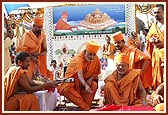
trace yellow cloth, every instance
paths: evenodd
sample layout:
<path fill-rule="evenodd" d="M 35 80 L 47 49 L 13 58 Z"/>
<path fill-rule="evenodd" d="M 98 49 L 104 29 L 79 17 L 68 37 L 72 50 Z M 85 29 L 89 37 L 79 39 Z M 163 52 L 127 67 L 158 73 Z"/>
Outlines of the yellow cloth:
<path fill-rule="evenodd" d="M 4 41 L 4 65 L 3 63 L 4 69 L 4 75 L 8 67 L 12 64 L 10 56 L 9 47 L 13 44 L 13 40 L 12 42 L 11 38 L 7 37 Z"/>
<path fill-rule="evenodd" d="M 116 41 L 120 41 L 124 40 L 124 37 L 121 31 L 117 32 L 113 34 L 112 35 L 112 40 Z"/>
<path fill-rule="evenodd" d="M 152 63 L 150 57 L 148 56 L 147 55 L 136 48 L 133 48 L 129 46 L 124 46 L 120 51 L 120 52 L 128 55 L 129 57 L 129 67 L 133 69 L 140 69 L 142 68 L 142 64 L 144 60 L 150 60 L 150 62 L 149 66 L 145 72 L 143 74 L 142 78 L 141 78 L 144 88 L 151 87 L 153 78 L 152 77 L 152 65 L 151 65 Z"/>
<path fill-rule="evenodd" d="M 116 55 L 114 61 L 116 62 L 114 63 L 124 62 L 129 64 L 129 56 L 125 54 L 121 54 L 123 53 Z"/>
<path fill-rule="evenodd" d="M 166 49 L 163 48 L 159 50 L 159 56 L 162 62 L 164 62 L 164 50 Z"/>
<path fill-rule="evenodd" d="M 154 36 L 156 36 L 158 40 L 162 42 L 163 44 L 164 42 L 164 32 L 160 30 L 160 28 L 155 24 L 157 23 L 153 23 L 152 26 L 151 26 L 146 38 L 147 46 L 146 44 L 147 48 L 146 46 L 148 52 L 150 55 L 152 59 L 152 69 L 153 83 L 152 85 L 154 89 L 154 91 L 157 87 L 158 86 L 163 82 L 163 70 L 161 66 L 161 59 L 159 55 L 159 53 L 160 49 L 161 49 L 163 48 L 159 48 L 155 47 L 151 44 L 150 39 L 151 38 Z"/>
<path fill-rule="evenodd" d="M 115 48 L 114 44 L 112 43 L 108 44 L 104 44 L 103 47 L 103 52 L 105 53 L 109 53 L 114 52 Z M 109 55 L 111 56 L 103 55 L 103 58 L 112 59 L 114 59 L 114 54 Z"/>
<path fill-rule="evenodd" d="M 156 48 L 153 50 L 152 61 L 152 69 L 153 83 L 152 85 L 154 90 L 164 81 L 163 75 L 164 77 L 163 72 L 163 68 L 161 66 L 161 62 L 162 64 L 161 58 L 159 53 L 160 49 Z"/>
<path fill-rule="evenodd" d="M 157 104 L 155 107 L 155 110 L 158 111 L 164 111 L 164 105 L 166 104 L 162 103 L 159 103 L 161 104 Z"/>
<path fill-rule="evenodd" d="M 94 60 L 90 62 L 89 62 L 85 59 L 84 52 L 84 51 L 81 52 L 76 55 L 78 56 L 73 57 L 70 62 L 68 66 L 65 74 L 65 78 L 69 78 L 70 77 L 75 78 L 75 82 L 73 83 L 65 83 L 58 86 L 58 90 L 61 95 L 63 95 L 73 103 L 80 107 L 81 109 L 85 110 L 89 110 L 91 107 L 93 98 L 94 98 L 98 86 L 97 82 L 98 76 L 99 75 L 101 71 L 100 70 L 100 62 L 98 56 L 95 56 Z M 94 79 L 91 86 L 91 89 L 93 93 L 86 93 L 84 87 L 80 84 L 77 73 L 80 69 L 81 71 L 82 69 L 83 75 L 84 80 L 86 80 L 90 78 L 90 77 L 94 77 Z"/>
<path fill-rule="evenodd" d="M 40 110 L 40 106 L 38 102 L 38 98 L 33 94 L 16 94 L 16 91 L 14 91 L 15 85 L 18 81 L 22 75 L 26 73 L 26 71 L 19 67 L 13 66 L 11 66 L 8 70 L 6 74 L 5 73 L 4 88 L 4 110 L 9 111 L 38 111 Z"/>
<path fill-rule="evenodd" d="M 32 53 L 39 52 L 39 54 L 41 50 L 41 46 L 44 40 L 45 42 L 46 38 L 46 37 L 44 33 L 40 33 L 42 34 L 37 38 L 34 33 L 30 30 L 31 31 L 26 32 L 19 41 L 18 46 L 17 44 L 16 50 L 17 52 L 21 51 L 26 52 L 30 54 Z M 30 64 L 28 68 L 28 75 L 31 79 L 33 77 L 34 73 L 35 64 L 31 59 Z M 40 59 L 39 61 L 38 59 L 38 66 L 40 66 Z M 41 66 L 45 66 L 46 65 L 41 65 Z"/>
<path fill-rule="evenodd" d="M 39 26 L 43 26 L 44 19 L 42 17 L 38 17 L 36 16 L 33 20 L 33 24 Z"/>
<path fill-rule="evenodd" d="M 138 69 L 132 69 L 134 70 L 130 70 L 128 74 L 124 76 L 121 80 L 117 80 L 117 71 L 115 71 L 104 80 L 105 81 L 104 92 L 105 103 L 107 104 L 124 105 L 130 105 L 128 106 L 135 105 L 142 105 L 142 99 L 141 99 L 137 97 L 138 90 L 138 86 L 140 79 L 141 81 L 141 77 L 140 70 Z"/>
<path fill-rule="evenodd" d="M 100 45 L 99 47 L 99 43 L 98 45 L 95 41 L 88 41 L 86 45 L 86 51 L 88 51 L 90 53 L 97 53 L 97 50 L 98 52 Z"/>
<path fill-rule="evenodd" d="M 155 48 L 153 46 L 150 42 L 150 38 L 153 38 L 151 37 L 156 36 L 158 40 L 159 40 L 164 43 L 164 32 L 162 32 L 156 24 L 157 23 L 153 23 L 149 30 L 149 31 L 146 37 L 146 45 L 147 43 L 146 48 L 147 50 L 151 57 L 152 57 L 152 53 Z"/>

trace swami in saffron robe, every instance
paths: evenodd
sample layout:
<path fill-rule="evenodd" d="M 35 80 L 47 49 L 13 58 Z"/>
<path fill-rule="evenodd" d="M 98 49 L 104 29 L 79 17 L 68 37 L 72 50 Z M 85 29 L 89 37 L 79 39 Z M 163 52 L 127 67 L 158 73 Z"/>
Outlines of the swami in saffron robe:
<path fill-rule="evenodd" d="M 15 86 L 19 79 L 22 75 L 23 73 L 24 75 L 26 71 L 21 68 L 22 67 L 11 66 L 8 70 L 6 74 L 5 73 L 4 88 L 4 110 L 7 111 L 40 111 L 40 107 L 37 96 L 34 94 L 20 94 L 18 93 L 17 95 L 16 91 L 14 91 Z"/>
<path fill-rule="evenodd" d="M 140 80 L 141 80 L 141 76 L 140 71 L 139 69 L 132 69 L 134 70 L 130 70 L 128 74 L 120 80 L 117 80 L 117 70 L 115 71 L 104 80 L 105 81 L 104 92 L 105 103 L 107 104 L 124 105 L 142 105 L 142 99 L 140 98 L 138 98 L 140 94 L 137 89 L 138 89 L 138 85 Z"/>
<path fill-rule="evenodd" d="M 32 53 L 39 52 L 40 54 L 41 45 L 46 39 L 46 37 L 44 33 L 40 33 L 42 34 L 37 38 L 34 33 L 30 30 L 31 31 L 26 32 L 19 41 L 18 46 L 17 44 L 16 50 L 17 52 L 21 51 L 26 52 L 30 54 Z M 35 64 L 31 59 L 30 64 L 28 68 L 28 75 L 31 79 L 33 76 L 35 71 L 34 67 L 35 69 Z M 38 60 L 38 66 L 44 66 L 46 65 L 42 65 L 40 64 L 40 60 Z"/>
<path fill-rule="evenodd" d="M 142 68 L 142 64 L 144 60 L 150 60 L 150 63 L 147 69 L 143 74 L 142 72 L 143 76 L 142 74 L 141 78 L 144 88 L 147 88 L 152 86 L 152 80 L 153 82 L 152 75 L 152 65 L 151 65 L 152 63 L 150 57 L 136 48 L 133 48 L 129 46 L 125 46 L 119 51 L 122 53 L 129 55 L 129 63 L 130 61 L 129 65 L 131 69 L 140 69 Z"/>
<path fill-rule="evenodd" d="M 83 51 L 79 53 L 78 53 L 76 57 L 72 58 L 68 66 L 65 74 L 65 78 L 75 78 L 75 82 L 73 83 L 64 83 L 59 86 L 58 87 L 59 93 L 64 96 L 73 103 L 78 106 L 83 110 L 88 110 L 90 109 L 92 104 L 92 100 L 94 99 L 95 94 L 98 87 L 98 75 L 99 75 L 101 71 L 100 70 L 100 62 L 98 56 L 95 56 L 94 60 L 90 62 L 85 59 L 84 55 L 84 51 Z M 85 89 L 80 82 L 78 78 L 77 72 L 80 70 L 82 70 L 83 74 L 83 77 L 85 81 L 91 77 L 94 77 L 94 79 L 91 85 L 91 89 L 93 93 L 86 93 Z"/>
<path fill-rule="evenodd" d="M 159 50 L 163 49 L 164 48 L 155 47 L 155 46 L 151 44 L 150 39 L 151 38 L 154 36 L 158 38 L 157 39 L 163 43 L 164 43 L 164 31 L 161 31 L 159 27 L 155 24 L 157 23 L 153 23 L 152 26 L 151 26 L 146 38 L 146 43 L 147 41 L 146 46 L 147 46 L 146 48 L 151 57 L 152 61 L 152 69 L 153 83 L 152 85 L 154 89 L 154 91 L 157 87 L 158 86 L 163 82 L 163 74 L 161 64 L 161 60 L 159 54 Z"/>

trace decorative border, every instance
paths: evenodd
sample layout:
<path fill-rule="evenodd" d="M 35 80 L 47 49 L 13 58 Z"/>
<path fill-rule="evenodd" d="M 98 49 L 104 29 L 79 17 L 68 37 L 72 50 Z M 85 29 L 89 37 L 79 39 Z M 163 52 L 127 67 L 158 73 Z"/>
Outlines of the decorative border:
<path fill-rule="evenodd" d="M 135 9 L 135 4 L 126 4 L 126 8 L 124 9 L 126 9 L 125 14 L 126 18 L 125 16 L 127 24 L 126 23 L 127 26 L 126 31 L 128 34 L 128 38 L 130 36 L 132 31 L 136 31 L 136 22 Z"/>
<path fill-rule="evenodd" d="M 53 21 L 53 8 L 51 7 L 47 7 L 43 10 L 45 10 L 44 13 L 45 27 L 46 31 L 45 29 L 46 36 L 47 48 L 48 49 L 47 56 L 47 62 L 51 62 L 51 61 L 53 58 L 53 47 L 52 49 L 53 45 L 52 43 L 53 43 L 51 38 L 52 38 L 53 33 L 52 29 L 53 31 L 53 25 L 52 27 Z M 49 65 L 49 63 L 47 63 L 47 68 Z"/>

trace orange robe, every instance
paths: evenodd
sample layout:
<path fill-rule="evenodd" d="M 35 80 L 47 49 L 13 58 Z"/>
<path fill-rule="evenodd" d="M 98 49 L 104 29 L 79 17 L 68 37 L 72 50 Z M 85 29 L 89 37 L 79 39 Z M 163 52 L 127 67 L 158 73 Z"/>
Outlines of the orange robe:
<path fill-rule="evenodd" d="M 145 72 L 144 71 L 143 76 L 141 76 L 142 81 L 144 88 L 147 88 L 152 86 L 152 80 L 153 82 L 152 75 L 152 65 L 151 65 L 152 63 L 150 57 L 149 57 L 144 53 L 136 48 L 133 48 L 129 46 L 125 46 L 121 49 L 121 53 L 123 53 L 129 55 L 129 62 L 130 62 L 129 64 L 130 68 L 135 69 L 140 69 L 142 68 L 142 64 L 144 60 L 150 60 L 150 62 L 149 66 Z"/>
<path fill-rule="evenodd" d="M 153 36 L 157 36 L 157 37 L 160 41 L 164 43 L 164 32 L 161 31 L 158 26 L 154 23 L 153 22 L 152 26 L 151 26 L 146 38 L 147 46 L 146 48 L 152 59 L 152 71 L 153 81 L 153 85 L 152 85 L 154 89 L 154 91 L 157 87 L 158 86 L 163 82 L 163 73 L 161 65 L 161 59 L 159 55 L 159 50 L 163 48 L 158 48 L 153 46 L 150 42 L 149 39 Z"/>
<path fill-rule="evenodd" d="M 115 71 L 104 80 L 105 81 L 104 92 L 105 103 L 107 104 L 124 105 L 130 105 L 128 106 L 135 105 L 142 105 L 142 99 L 140 98 L 138 98 L 137 94 L 140 94 L 137 89 L 138 89 L 138 85 L 140 80 L 141 80 L 141 76 L 140 71 L 139 69 L 132 69 L 134 70 L 130 70 L 128 74 L 124 76 L 121 80 L 117 80 L 117 70 Z"/>
<path fill-rule="evenodd" d="M 52 71 L 47 68 L 46 61 L 46 55 L 42 55 L 44 56 L 40 56 L 38 59 L 40 60 L 41 65 L 44 65 L 39 67 L 39 68 L 41 75 L 46 77 L 51 80 L 55 79 L 54 78 L 54 75 Z"/>
<path fill-rule="evenodd" d="M 136 39 L 133 40 L 133 38 L 130 38 L 128 39 L 128 46 L 131 46 L 135 48 L 137 48 L 140 49 L 140 39 L 137 36 Z M 135 42 L 137 42 L 135 43 Z M 137 43 L 137 44 L 136 44 Z"/>
<path fill-rule="evenodd" d="M 42 34 L 37 38 L 34 33 L 30 30 L 31 31 L 26 32 L 19 41 L 18 46 L 17 44 L 16 50 L 17 52 L 22 51 L 26 52 L 30 54 L 32 53 L 39 52 L 40 54 L 41 45 L 46 38 L 46 37 L 44 33 L 40 33 Z M 35 70 L 34 72 L 35 64 L 31 59 L 30 64 L 30 66 L 28 68 L 28 75 L 31 79 L 33 77 Z M 38 66 L 42 65 L 40 64 L 40 60 L 38 60 Z"/>
<path fill-rule="evenodd" d="M 11 66 L 8 70 L 6 74 L 5 73 L 4 88 L 4 110 L 7 111 L 38 111 L 40 110 L 40 106 L 38 101 L 38 97 L 37 99 L 36 95 L 32 94 L 18 94 L 16 93 L 15 95 L 14 90 L 15 84 L 17 83 L 19 79 L 22 75 L 23 73 L 24 75 L 26 71 L 21 68 L 22 67 Z"/>
<path fill-rule="evenodd" d="M 70 62 L 68 66 L 65 74 L 65 78 L 69 78 L 70 77 L 75 78 L 75 82 L 73 83 L 64 83 L 59 86 L 58 85 L 58 90 L 61 95 L 63 95 L 73 103 L 78 106 L 83 110 L 88 110 L 90 109 L 92 104 L 92 100 L 94 99 L 95 94 L 98 87 L 97 78 L 98 80 L 98 75 L 99 75 L 101 71 L 100 70 L 100 62 L 98 56 L 95 56 L 94 60 L 91 62 L 89 62 L 85 60 L 84 51 L 83 51 L 79 53 L 78 53 L 76 57 L 73 58 Z M 80 83 L 77 73 L 80 69 L 81 71 L 82 69 L 83 75 L 84 80 L 86 80 L 90 78 L 91 76 L 95 78 L 94 79 L 91 85 L 91 89 L 93 93 L 86 93 L 85 89 L 84 88 Z"/>
<path fill-rule="evenodd" d="M 47 67 L 47 59 L 46 61 L 47 56 L 45 55 L 40 56 L 38 58 L 41 66 L 39 66 L 39 68 L 41 75 L 46 77 L 51 80 L 55 79 L 54 78 L 54 73 L 53 75 L 52 71 L 50 71 Z M 42 46 L 40 52 L 43 52 L 43 49 Z M 42 65 L 43 65 L 43 66 L 42 67 Z"/>
<path fill-rule="evenodd" d="M 61 19 L 60 18 L 56 24 L 56 30 L 71 30 L 72 28 L 73 27 L 66 22 Z"/>
<path fill-rule="evenodd" d="M 107 44 L 103 45 L 103 52 L 107 53 L 108 52 L 109 53 L 114 52 L 114 44 L 110 43 L 111 44 Z M 109 55 L 111 56 L 103 55 L 103 58 L 110 59 L 114 59 L 114 54 Z"/>

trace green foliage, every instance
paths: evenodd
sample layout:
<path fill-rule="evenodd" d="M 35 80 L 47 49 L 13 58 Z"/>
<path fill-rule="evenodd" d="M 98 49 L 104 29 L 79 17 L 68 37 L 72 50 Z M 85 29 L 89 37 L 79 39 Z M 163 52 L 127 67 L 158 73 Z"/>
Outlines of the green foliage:
<path fill-rule="evenodd" d="M 76 54 L 76 51 L 72 49 L 70 49 L 69 52 L 69 54 Z"/>
<path fill-rule="evenodd" d="M 59 54 L 63 55 L 62 51 L 60 49 L 56 49 L 58 50 L 54 51 L 55 55 L 61 55 Z"/>

